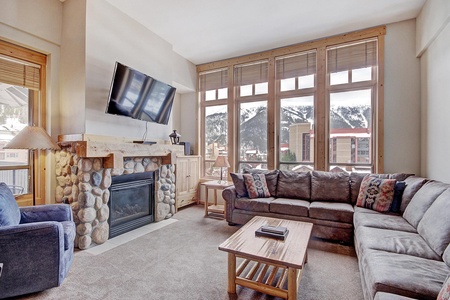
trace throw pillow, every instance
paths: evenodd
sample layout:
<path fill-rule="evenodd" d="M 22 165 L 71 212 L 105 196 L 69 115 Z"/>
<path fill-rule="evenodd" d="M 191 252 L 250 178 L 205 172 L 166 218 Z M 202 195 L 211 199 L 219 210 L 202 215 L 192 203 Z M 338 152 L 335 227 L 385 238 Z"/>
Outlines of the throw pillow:
<path fill-rule="evenodd" d="M 243 174 L 245 185 L 247 189 L 249 197 L 250 198 L 265 198 L 270 197 L 270 193 L 269 192 L 264 174 Z"/>
<path fill-rule="evenodd" d="M 395 183 L 397 181 L 394 179 L 383 179 L 366 175 L 361 184 L 360 190 L 357 201 L 357 206 L 366 208 L 381 212 L 385 212 L 389 210 L 393 200 Z"/>
<path fill-rule="evenodd" d="M 449 300 L 450 298 L 450 276 L 448 276 L 446 281 L 444 283 L 441 289 L 439 294 L 438 295 L 437 300 Z"/>
<path fill-rule="evenodd" d="M 398 181 L 395 183 L 394 192 L 393 201 L 391 205 L 391 209 L 390 209 L 392 212 L 399 213 L 402 199 L 403 193 L 406 187 L 406 183 L 403 181 Z"/>
<path fill-rule="evenodd" d="M 20 215 L 20 211 L 14 196 L 11 191 L 5 183 L 0 183 L 0 226 L 5 226 L 18 225 L 20 221 L 21 216 Z"/>
<path fill-rule="evenodd" d="M 235 187 L 238 198 L 247 197 L 248 197 L 248 193 L 245 185 L 244 180 L 243 174 L 239 173 L 230 173 L 233 183 Z"/>

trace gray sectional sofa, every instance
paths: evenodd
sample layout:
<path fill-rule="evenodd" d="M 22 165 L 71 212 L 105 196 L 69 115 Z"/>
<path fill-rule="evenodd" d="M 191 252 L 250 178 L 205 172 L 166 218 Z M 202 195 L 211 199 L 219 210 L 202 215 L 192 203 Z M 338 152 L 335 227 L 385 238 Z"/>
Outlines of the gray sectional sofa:
<path fill-rule="evenodd" d="M 229 224 L 244 224 L 256 215 L 275 217 L 314 223 L 312 235 L 319 238 L 354 244 L 358 258 L 364 295 L 364 299 L 395 299 L 405 297 L 421 299 L 435 299 L 450 272 L 450 185 L 403 173 L 391 174 L 372 174 L 372 176 L 395 179 L 406 183 L 404 191 L 396 196 L 401 203 L 398 208 L 398 212 L 378 212 L 371 209 L 356 206 L 359 190 L 365 174 L 353 173 L 337 173 L 316 171 L 301 173 L 275 170 L 271 171 L 250 170 L 246 173 L 259 172 L 264 173 L 270 194 L 268 198 L 249 198 L 241 174 L 232 174 L 234 185 L 224 190 L 222 194 L 226 204 L 226 216 Z"/>

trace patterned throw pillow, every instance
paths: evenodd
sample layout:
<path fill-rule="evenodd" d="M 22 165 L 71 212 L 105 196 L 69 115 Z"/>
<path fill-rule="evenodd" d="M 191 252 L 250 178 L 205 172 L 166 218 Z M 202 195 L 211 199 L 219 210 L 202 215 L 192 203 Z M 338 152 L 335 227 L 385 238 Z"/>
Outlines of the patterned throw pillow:
<path fill-rule="evenodd" d="M 270 194 L 267 186 L 266 179 L 264 174 L 243 174 L 244 178 L 245 185 L 247 189 L 249 197 L 250 198 L 265 198 L 270 197 Z"/>
<path fill-rule="evenodd" d="M 366 208 L 381 212 L 389 211 L 391 205 L 393 200 L 394 193 L 394 189 L 396 181 L 395 179 L 383 179 L 366 175 L 363 180 L 361 184 L 359 193 L 357 201 L 357 206 Z"/>
<path fill-rule="evenodd" d="M 449 300 L 450 298 L 450 276 L 448 276 L 446 281 L 445 281 L 443 286 L 441 289 L 439 294 L 438 295 L 437 300 Z"/>

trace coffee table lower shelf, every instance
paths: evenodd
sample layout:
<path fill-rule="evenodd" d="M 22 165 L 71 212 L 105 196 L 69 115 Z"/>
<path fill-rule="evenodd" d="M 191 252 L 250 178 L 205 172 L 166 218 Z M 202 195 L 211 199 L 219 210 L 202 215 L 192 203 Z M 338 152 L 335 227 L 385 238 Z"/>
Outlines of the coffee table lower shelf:
<path fill-rule="evenodd" d="M 264 262 L 245 258 L 240 265 L 236 269 L 236 255 L 232 253 L 228 253 L 229 267 L 228 273 L 229 277 L 228 279 L 229 283 L 228 290 L 229 293 L 236 293 L 236 285 L 240 285 L 273 296 L 291 300 L 297 299 L 298 287 L 301 279 L 302 269 L 298 269 Z"/>

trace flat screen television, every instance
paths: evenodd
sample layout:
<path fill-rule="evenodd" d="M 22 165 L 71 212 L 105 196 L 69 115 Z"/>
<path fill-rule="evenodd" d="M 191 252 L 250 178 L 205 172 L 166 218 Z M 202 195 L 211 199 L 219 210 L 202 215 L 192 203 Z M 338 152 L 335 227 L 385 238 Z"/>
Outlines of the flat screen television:
<path fill-rule="evenodd" d="M 108 99 L 106 113 L 130 117 L 136 119 L 163 124 L 168 124 L 169 119 L 176 90 L 175 88 L 118 62 L 116 62 L 112 81 Z"/>

